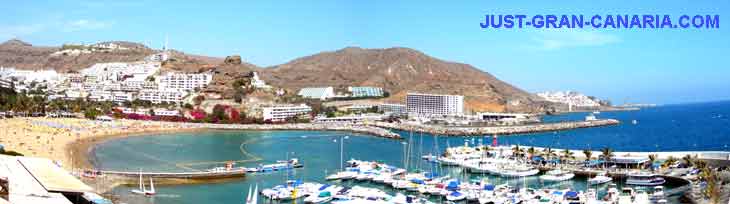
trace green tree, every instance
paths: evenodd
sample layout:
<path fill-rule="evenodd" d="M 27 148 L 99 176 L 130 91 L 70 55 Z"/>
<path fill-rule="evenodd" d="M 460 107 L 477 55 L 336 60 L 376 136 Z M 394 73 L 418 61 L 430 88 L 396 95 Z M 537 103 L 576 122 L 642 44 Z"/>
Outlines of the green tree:
<path fill-rule="evenodd" d="M 562 151 L 561 160 L 566 159 L 564 160 L 569 161 L 575 159 L 574 153 L 568 149 L 565 149 Z"/>
<path fill-rule="evenodd" d="M 593 153 L 590 149 L 585 149 L 583 150 L 583 154 L 584 154 L 586 158 L 585 161 L 590 161 Z"/>
<path fill-rule="evenodd" d="M 531 148 L 528 148 L 527 152 L 529 156 L 529 159 L 532 160 L 535 155 L 536 157 L 537 151 L 534 147 L 529 147 Z"/>
<path fill-rule="evenodd" d="M 605 147 L 607 148 L 604 148 L 600 151 L 602 152 L 601 157 L 603 160 L 608 161 L 612 160 L 614 156 L 613 150 L 611 148 Z"/>
<path fill-rule="evenodd" d="M 524 150 L 522 148 L 521 149 L 519 145 L 515 145 L 512 149 L 512 156 L 515 157 L 521 157 L 521 154 L 522 156 Z"/>

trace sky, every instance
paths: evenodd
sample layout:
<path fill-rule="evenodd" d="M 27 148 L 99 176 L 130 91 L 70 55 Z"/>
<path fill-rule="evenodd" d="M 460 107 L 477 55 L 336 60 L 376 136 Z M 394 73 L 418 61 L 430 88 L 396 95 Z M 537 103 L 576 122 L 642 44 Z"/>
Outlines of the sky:
<path fill-rule="evenodd" d="M 66 43 L 90 43 L 113 40 L 140 42 L 154 48 L 161 48 L 167 35 L 169 47 L 189 53 L 222 57 L 238 53 L 245 61 L 264 67 L 285 63 L 296 58 L 352 46 L 368 48 L 409 47 L 443 60 L 470 64 L 528 92 L 573 90 L 611 100 L 615 103 L 656 103 L 663 104 L 726 100 L 730 99 L 730 33 L 723 23 L 729 17 L 730 1 L 693 1 L 679 0 L 657 1 L 550 1 L 515 3 L 511 1 L 392 1 L 382 0 L 360 1 L 175 1 L 60 1 L 13 1 L 0 5 L 0 41 L 17 38 L 35 45 L 57 46 Z M 483 29 L 479 26 L 487 14 L 562 15 L 667 14 L 677 19 L 679 15 L 720 15 L 720 29 L 534 29 Z"/>

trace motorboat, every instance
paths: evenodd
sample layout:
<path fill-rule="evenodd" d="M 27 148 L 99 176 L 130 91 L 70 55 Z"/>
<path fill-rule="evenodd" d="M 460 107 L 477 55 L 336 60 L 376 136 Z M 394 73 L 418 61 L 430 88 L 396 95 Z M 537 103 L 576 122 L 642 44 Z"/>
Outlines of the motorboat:
<path fill-rule="evenodd" d="M 572 179 L 575 175 L 573 173 L 559 169 L 555 169 L 555 170 L 548 171 L 546 174 L 539 177 L 541 180 L 551 182 L 555 182 L 564 181 Z"/>
<path fill-rule="evenodd" d="M 503 168 L 499 168 L 496 173 L 501 176 L 504 177 L 524 177 L 531 176 L 535 175 L 539 173 L 539 169 L 526 165 L 508 165 Z"/>
<path fill-rule="evenodd" d="M 330 175 L 326 177 L 326 180 L 344 180 L 351 179 L 355 178 L 358 174 L 358 172 L 354 171 L 343 171 Z"/>
<path fill-rule="evenodd" d="M 449 201 L 457 201 L 464 200 L 466 198 L 466 194 L 462 193 L 458 191 L 453 191 L 447 195 L 446 198 Z"/>
<path fill-rule="evenodd" d="M 664 178 L 660 176 L 655 174 L 643 173 L 638 173 L 634 174 L 629 174 L 626 183 L 628 185 L 650 186 L 656 186 L 664 184 L 666 182 Z"/>
<path fill-rule="evenodd" d="M 658 202 L 665 199 L 665 195 L 664 188 L 663 186 L 655 186 L 653 190 L 654 190 L 651 196 L 651 200 L 655 202 Z"/>
<path fill-rule="evenodd" d="M 602 172 L 602 173 L 597 174 L 595 177 L 589 179 L 588 182 L 589 185 L 598 185 L 607 183 L 612 181 L 612 178 L 608 176 L 607 175 L 607 174 Z"/>

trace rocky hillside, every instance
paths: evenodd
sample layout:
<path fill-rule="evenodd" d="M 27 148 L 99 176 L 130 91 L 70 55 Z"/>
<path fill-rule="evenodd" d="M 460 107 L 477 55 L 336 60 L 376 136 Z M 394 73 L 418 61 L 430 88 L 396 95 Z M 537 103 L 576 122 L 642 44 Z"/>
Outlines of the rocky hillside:
<path fill-rule="evenodd" d="M 164 63 L 162 71 L 198 72 L 211 70 L 215 71 L 214 81 L 210 88 L 226 92 L 230 92 L 232 82 L 251 71 L 259 71 L 262 78 L 272 85 L 295 91 L 302 87 L 321 86 L 345 87 L 350 86 L 375 86 L 382 87 L 392 95 L 386 101 L 402 103 L 407 92 L 417 92 L 439 94 L 456 94 L 465 96 L 466 107 L 469 112 L 492 111 L 501 112 L 508 111 L 531 112 L 544 112 L 545 102 L 533 95 L 500 80 L 489 74 L 466 64 L 445 61 L 431 57 L 416 50 L 405 48 L 367 49 L 350 47 L 332 52 L 325 52 L 293 60 L 287 63 L 262 69 L 252 64 L 247 63 L 238 56 L 231 56 L 226 59 L 188 54 L 171 50 L 171 60 Z M 147 56 L 160 51 L 151 49 L 141 44 L 119 41 L 99 43 L 104 44 L 113 43 L 129 49 L 98 50 L 90 53 L 74 54 L 57 54 L 74 49 L 85 49 L 73 46 L 51 47 L 34 46 L 19 40 L 11 40 L 0 44 L 0 66 L 24 69 L 40 69 L 53 68 L 61 72 L 86 68 L 96 63 L 107 62 L 128 62 L 142 60 Z"/>
<path fill-rule="evenodd" d="M 55 55 L 53 54 L 63 50 L 71 50 L 75 48 L 63 47 L 47 47 L 35 46 L 16 39 L 0 43 L 0 65 L 8 67 L 15 67 L 21 69 L 41 69 L 54 68 L 58 71 L 62 72 L 87 68 L 95 63 L 104 62 L 135 61 L 145 59 L 143 58 L 155 52 L 141 44 L 125 42 L 115 42 L 130 49 L 120 50 L 98 51 L 85 54 L 60 53 Z"/>
<path fill-rule="evenodd" d="M 440 94 L 455 94 L 464 95 L 467 111 L 477 112 L 482 111 L 524 111 L 535 112 L 541 109 L 537 97 L 500 80 L 489 74 L 466 64 L 443 61 L 409 48 L 366 49 L 350 47 L 332 52 L 325 52 L 310 56 L 299 58 L 285 64 L 263 69 L 262 77 L 270 83 L 274 85 L 294 90 L 302 87 L 313 86 L 374 86 L 383 87 L 391 93 L 390 101 L 402 102 L 408 92 L 418 92 Z"/>

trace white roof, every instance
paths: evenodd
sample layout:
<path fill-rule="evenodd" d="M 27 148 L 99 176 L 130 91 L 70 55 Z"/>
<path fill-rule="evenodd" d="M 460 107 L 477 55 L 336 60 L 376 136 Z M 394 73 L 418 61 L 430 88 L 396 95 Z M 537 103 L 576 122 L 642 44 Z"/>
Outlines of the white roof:
<path fill-rule="evenodd" d="M 55 204 L 71 204 L 71 202 L 59 193 L 49 193 L 47 189 L 43 186 L 35 176 L 22 165 L 19 158 L 26 158 L 24 157 L 0 156 L 0 175 L 10 175 L 13 177 L 9 179 L 9 202 L 12 203 Z M 0 202 L 1 203 L 8 203 L 6 202 Z"/>

